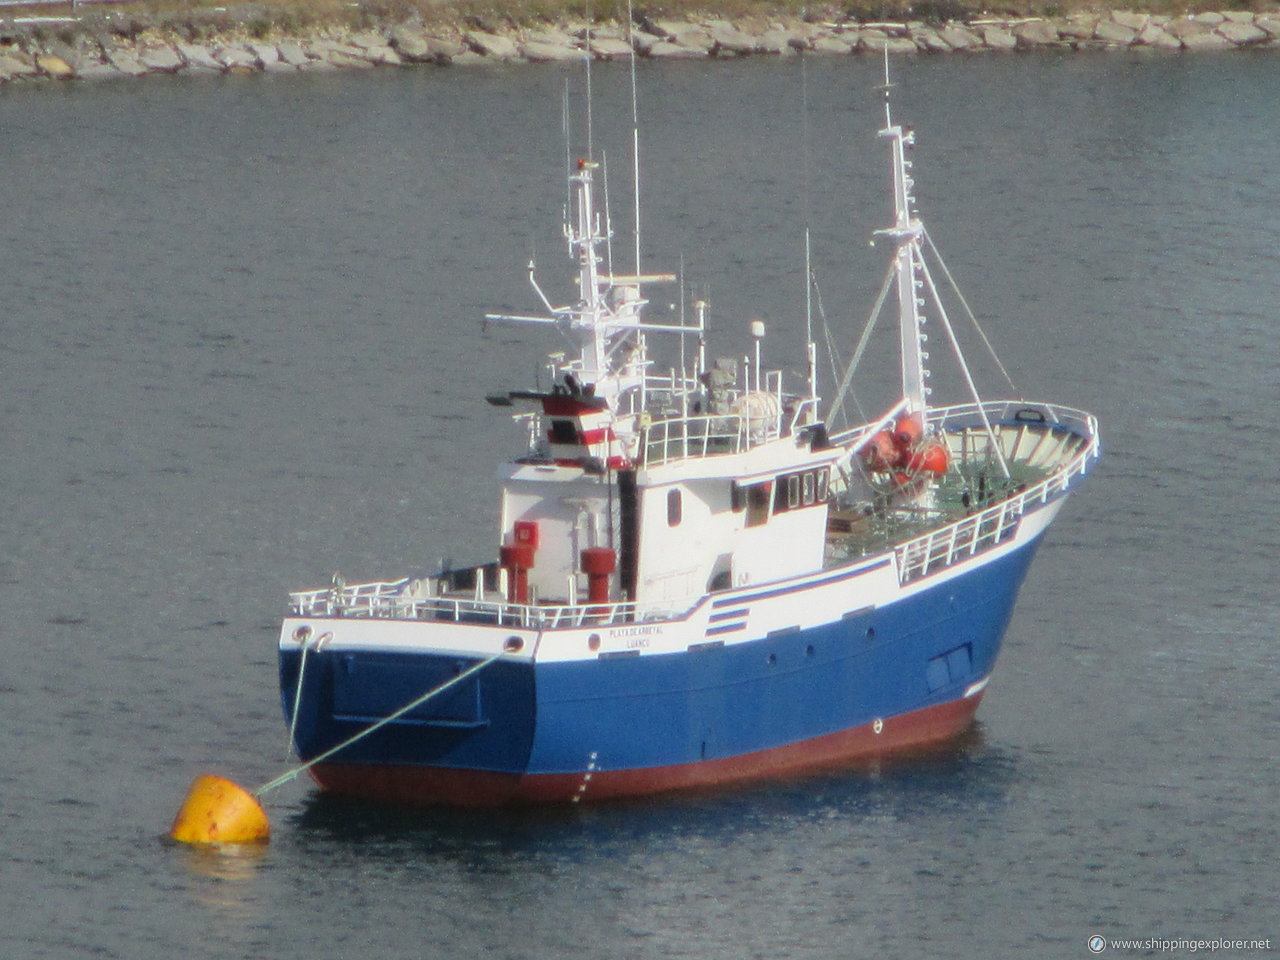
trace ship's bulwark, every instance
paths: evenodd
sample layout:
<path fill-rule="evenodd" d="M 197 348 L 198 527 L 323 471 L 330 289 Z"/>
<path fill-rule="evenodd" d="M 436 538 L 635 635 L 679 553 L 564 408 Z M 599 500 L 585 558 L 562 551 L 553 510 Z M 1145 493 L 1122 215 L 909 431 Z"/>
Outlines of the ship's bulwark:
<path fill-rule="evenodd" d="M 399 802 L 485 805 L 586 800 L 710 786 L 816 770 L 954 737 L 968 728 L 990 675 L 1020 586 L 1039 541 L 1038 536 L 999 558 L 992 558 L 892 605 L 852 615 L 822 627 L 681 653 L 548 664 L 502 661 L 311 769 L 316 782 L 334 792 Z M 296 736 L 301 757 L 307 760 L 358 732 L 476 662 L 460 655 L 337 650 L 310 655 Z M 282 651 L 280 666 L 286 713 L 290 713 L 299 662 L 297 650 Z"/>

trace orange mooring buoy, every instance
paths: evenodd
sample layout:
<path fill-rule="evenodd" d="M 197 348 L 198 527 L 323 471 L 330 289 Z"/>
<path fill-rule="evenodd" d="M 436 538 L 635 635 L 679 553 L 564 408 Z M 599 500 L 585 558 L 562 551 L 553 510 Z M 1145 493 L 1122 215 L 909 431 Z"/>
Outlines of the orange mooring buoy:
<path fill-rule="evenodd" d="M 252 794 L 230 780 L 212 775 L 201 775 L 195 779 L 170 829 L 169 837 L 179 842 L 237 844 L 266 843 L 269 838 L 269 823 L 265 812 Z"/>

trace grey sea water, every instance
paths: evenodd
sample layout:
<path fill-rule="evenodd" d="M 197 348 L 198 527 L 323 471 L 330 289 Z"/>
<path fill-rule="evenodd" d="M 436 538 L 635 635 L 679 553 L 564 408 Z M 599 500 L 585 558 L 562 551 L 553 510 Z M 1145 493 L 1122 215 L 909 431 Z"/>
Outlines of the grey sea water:
<path fill-rule="evenodd" d="M 1039 56 L 929 58 L 895 63 L 895 116 L 918 129 L 917 188 L 930 229 L 1022 392 L 1096 411 L 1104 424 L 1104 462 L 1056 524 L 1031 571 L 975 731 L 938 757 L 803 781 L 692 797 L 525 813 L 410 812 L 324 799 L 300 779 L 270 795 L 273 843 L 256 852 L 190 850 L 160 842 L 193 776 L 216 771 L 252 787 L 288 768 L 274 672 L 274 630 L 288 589 L 429 570 L 442 556 L 479 560 L 496 546 L 494 459 L 520 438 L 483 394 L 532 384 L 552 338 L 480 324 L 484 311 L 536 309 L 524 265 L 535 257 L 544 286 L 565 294 L 570 269 L 558 230 L 565 158 L 560 106 L 568 83 L 575 151 L 586 149 L 580 71 L 530 67 L 0 88 L 0 854 L 0 955 L 18 958 L 611 958 L 1088 957 L 1087 938 L 1277 938 L 1278 548 L 1280 233 L 1280 59 L 1270 54 L 1189 57 Z M 804 324 L 803 227 L 811 226 L 823 317 L 847 353 L 879 285 L 885 253 L 866 244 L 889 215 L 878 62 L 849 59 L 640 66 L 644 268 L 679 270 L 710 303 L 719 352 L 744 353 L 749 317 L 766 318 L 773 359 L 799 368 Z M 630 95 L 626 68 L 595 68 L 591 149 L 608 164 L 620 259 L 630 258 Z M 889 364 L 872 360 L 858 397 L 878 410 Z"/>

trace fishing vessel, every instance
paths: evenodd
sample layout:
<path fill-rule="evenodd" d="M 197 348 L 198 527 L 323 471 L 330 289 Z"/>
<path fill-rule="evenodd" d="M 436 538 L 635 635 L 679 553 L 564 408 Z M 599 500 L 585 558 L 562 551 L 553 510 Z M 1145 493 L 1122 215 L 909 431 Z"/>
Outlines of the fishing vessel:
<path fill-rule="evenodd" d="M 294 747 L 320 786 L 336 793 L 401 802 L 488 805 L 584 801 L 793 775 L 954 738 L 969 726 L 988 686 L 1020 585 L 1051 521 L 1099 455 L 1098 423 L 1086 412 L 1046 401 L 981 399 L 964 364 L 946 302 L 934 282 L 935 249 L 916 210 L 909 152 L 915 134 L 894 123 L 886 100 L 883 137 L 890 149 L 894 221 L 876 236 L 893 250 L 873 317 L 896 294 L 902 393 L 876 418 L 838 430 L 821 408 L 813 343 L 800 383 L 762 365 L 758 327 L 754 356 L 708 361 L 706 304 L 685 324 L 647 320 L 645 289 L 673 276 L 611 272 L 608 221 L 597 208 L 598 166 L 587 158 L 568 171 L 573 202 L 564 230 L 578 280 L 573 301 L 556 306 L 529 273 L 544 313 L 488 319 L 551 326 L 573 345 L 552 363 L 553 384 L 487 398 L 528 425 L 528 445 L 501 466 L 501 499 L 486 562 L 371 583 L 342 582 L 292 594 L 279 639 L 279 688 Z M 970 394 L 957 404 L 936 407 L 930 399 L 929 335 L 952 347 Z M 672 337 L 694 346 L 664 369 L 651 345 Z M 831 401 L 845 393 L 855 373 L 850 363 Z"/>

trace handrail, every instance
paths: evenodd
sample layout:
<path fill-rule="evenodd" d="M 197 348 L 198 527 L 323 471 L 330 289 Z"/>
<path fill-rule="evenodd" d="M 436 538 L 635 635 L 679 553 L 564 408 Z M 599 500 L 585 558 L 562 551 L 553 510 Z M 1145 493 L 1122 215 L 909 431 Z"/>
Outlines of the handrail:
<path fill-rule="evenodd" d="M 421 597 L 405 592 L 412 581 L 407 578 L 398 581 L 343 585 L 290 594 L 290 607 L 296 616 L 340 616 L 442 621 L 471 621 L 534 629 L 547 629 L 628 623 L 682 615 L 699 601 L 690 597 L 684 606 L 669 602 L 641 605 L 632 602 L 543 605 L 445 595 Z M 1040 482 L 1003 499 L 982 510 L 893 547 L 900 582 L 906 584 L 1005 541 L 1015 530 L 1027 509 L 1066 493 L 1076 476 L 1083 476 L 1100 453 L 1096 419 L 1089 413 L 1071 408 L 1017 401 L 996 401 L 983 404 L 989 414 L 1001 410 L 1000 421 L 1014 421 L 1019 410 L 1046 414 L 1046 421 L 1080 433 L 1087 440 L 1069 461 Z M 739 451 L 749 439 L 743 416 L 731 414 L 667 420 L 650 426 L 646 451 L 650 464 L 666 462 L 666 458 L 687 457 L 690 442 L 703 451 L 699 456 Z M 978 412 L 978 404 L 966 404 L 937 410 L 929 419 L 953 421 Z M 658 427 L 702 423 L 706 431 L 691 437 L 687 430 L 676 436 L 654 432 Z M 736 422 L 734 431 L 711 431 L 713 422 Z M 845 443 L 869 428 L 863 426 L 839 435 Z M 711 450 L 711 440 L 729 441 L 728 449 Z M 672 455 L 673 445 L 683 451 Z"/>
<path fill-rule="evenodd" d="M 746 418 L 736 413 L 674 418 L 651 423 L 645 432 L 644 461 L 647 466 L 655 466 L 675 460 L 739 452 L 749 446 Z"/>
<path fill-rule="evenodd" d="M 549 605 L 511 603 L 506 601 L 445 596 L 418 598 L 406 595 L 403 590 L 408 580 L 392 583 L 378 582 L 338 588 L 329 588 L 290 594 L 290 608 L 295 616 L 332 616 L 456 622 L 486 622 L 504 626 L 534 629 L 548 629 L 629 623 L 657 617 L 667 617 L 684 612 L 669 605 L 641 607 L 633 602 Z"/>
<path fill-rule="evenodd" d="M 1089 442 L 1064 466 L 1039 483 L 1002 500 L 984 510 L 894 547 L 900 582 L 905 584 L 1004 541 L 1016 528 L 1028 506 L 1047 503 L 1051 498 L 1067 492 L 1074 476 L 1086 474 L 1090 462 L 1098 457 L 1098 443 L 1092 416 L 1079 411 L 1069 411 L 1090 421 Z"/>

